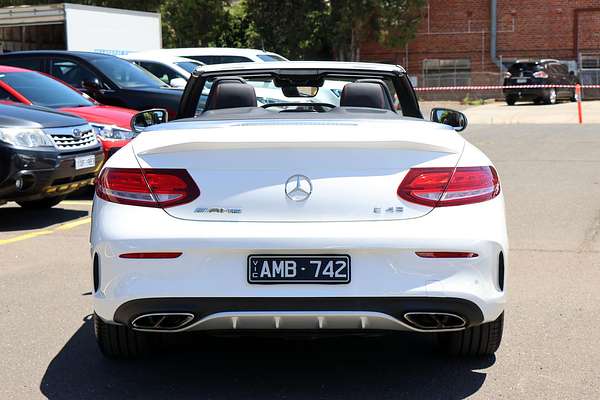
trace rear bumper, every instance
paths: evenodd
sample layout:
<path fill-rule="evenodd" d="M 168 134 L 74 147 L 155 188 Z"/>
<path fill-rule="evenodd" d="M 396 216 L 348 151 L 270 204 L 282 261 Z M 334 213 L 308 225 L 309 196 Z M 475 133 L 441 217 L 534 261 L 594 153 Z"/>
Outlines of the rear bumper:
<path fill-rule="evenodd" d="M 509 86 L 537 85 L 545 85 L 552 84 L 545 79 L 539 78 L 529 78 L 525 83 L 519 83 L 512 79 L 508 79 L 504 80 L 504 86 L 503 93 L 505 97 L 511 96 L 512 97 L 519 100 L 533 100 L 549 96 L 551 88 L 512 88 Z"/>
<path fill-rule="evenodd" d="M 457 298 L 407 297 L 376 297 L 296 298 L 282 297 L 272 298 L 161 298 L 132 300 L 122 305 L 116 310 L 114 320 L 121 324 L 136 328 L 133 323 L 137 318 L 151 314 L 189 314 L 194 316 L 185 325 L 174 331 L 217 330 L 246 330 L 250 329 L 271 330 L 283 330 L 292 329 L 315 330 L 349 329 L 362 330 L 402 330 L 423 331 L 405 318 L 405 314 L 418 312 L 445 313 L 459 316 L 466 322 L 465 327 L 482 324 L 484 318 L 481 309 L 472 302 Z"/>
<path fill-rule="evenodd" d="M 27 201 L 67 194 L 92 183 L 103 161 L 103 149 L 99 146 L 84 152 L 73 154 L 62 154 L 55 150 L 44 151 L 20 149 L 9 147 L 0 148 L 2 162 L 2 166 L 7 173 L 0 178 L 0 198 L 9 201 Z M 75 158 L 92 154 L 95 158 L 95 167 L 75 170 Z M 24 182 L 22 189 L 17 189 L 16 182 L 20 179 Z"/>
<path fill-rule="evenodd" d="M 495 320 L 503 310 L 506 299 L 505 275 L 508 269 L 508 250 L 502 194 L 493 200 L 468 206 L 439 208 L 423 217 L 397 221 L 298 223 L 206 222 L 176 219 L 160 209 L 120 205 L 95 198 L 93 210 L 91 252 L 98 262 L 93 299 L 95 312 L 106 322 L 130 323 L 132 317 L 142 312 L 192 312 L 196 318 L 206 318 L 206 312 L 227 313 L 243 311 L 266 312 L 267 319 L 272 320 L 273 312 L 312 312 L 315 319 L 327 312 L 373 312 L 396 316 L 415 300 L 425 298 L 440 306 L 448 299 L 470 302 L 479 310 L 482 317 L 474 317 L 474 313 L 458 310 L 472 324 Z M 262 254 L 349 254 L 352 262 L 351 283 L 335 285 L 311 284 L 290 284 L 256 285 L 247 282 L 247 255 Z M 417 257 L 415 251 L 466 251 L 478 253 L 479 257 L 464 259 L 429 259 Z M 175 251 L 184 253 L 176 259 L 122 259 L 119 254 L 145 251 Z M 363 299 L 383 299 L 392 304 L 382 307 L 378 300 L 371 303 Z M 273 300 L 256 307 L 258 299 Z M 500 268 L 499 255 L 504 257 L 504 268 Z M 288 305 L 280 310 L 279 303 Z"/>
<path fill-rule="evenodd" d="M 517 99 L 532 100 L 545 97 L 549 95 L 551 89 L 521 89 L 517 88 L 513 89 L 509 88 L 505 88 L 503 91 L 505 97 L 511 96 L 517 98 Z"/>

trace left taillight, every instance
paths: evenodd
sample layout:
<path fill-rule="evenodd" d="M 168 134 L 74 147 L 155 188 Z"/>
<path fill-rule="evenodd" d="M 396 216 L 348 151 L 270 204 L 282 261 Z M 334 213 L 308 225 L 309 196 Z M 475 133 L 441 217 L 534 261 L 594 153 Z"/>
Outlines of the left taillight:
<path fill-rule="evenodd" d="M 96 181 L 96 194 L 104 200 L 116 203 L 149 207 L 166 208 L 189 203 L 200 195 L 199 189 L 187 171 L 183 169 L 150 169 L 128 168 L 104 168 Z"/>
<path fill-rule="evenodd" d="M 492 199 L 500 193 L 500 185 L 497 173 L 493 167 L 489 166 L 482 167 L 432 168 L 411 168 L 397 189 L 398 196 L 403 199 L 418 204 L 434 207 L 452 206 L 476 203 Z"/>

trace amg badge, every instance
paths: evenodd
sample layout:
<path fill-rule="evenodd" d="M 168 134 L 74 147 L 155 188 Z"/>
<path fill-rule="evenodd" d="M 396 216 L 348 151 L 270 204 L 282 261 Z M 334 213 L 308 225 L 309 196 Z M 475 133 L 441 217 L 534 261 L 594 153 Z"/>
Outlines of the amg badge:
<path fill-rule="evenodd" d="M 213 213 L 218 214 L 240 214 L 242 213 L 242 209 L 238 208 L 231 208 L 209 207 L 211 208 L 203 207 L 199 207 L 194 210 L 194 213 L 205 213 L 209 214 Z"/>

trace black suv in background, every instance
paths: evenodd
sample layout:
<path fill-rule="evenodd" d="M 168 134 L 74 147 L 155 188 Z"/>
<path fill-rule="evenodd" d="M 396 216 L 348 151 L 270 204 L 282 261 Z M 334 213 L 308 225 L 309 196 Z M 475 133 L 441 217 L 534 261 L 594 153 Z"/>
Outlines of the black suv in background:
<path fill-rule="evenodd" d="M 103 161 L 103 151 L 90 125 L 84 120 L 74 115 L 62 113 L 35 106 L 0 104 L 0 205 L 9 201 L 15 201 L 24 208 L 49 208 L 57 204 L 65 198 L 67 194 L 92 183 Z"/>
<path fill-rule="evenodd" d="M 25 51 L 23 52 L 13 52 L 0 55 L 0 65 L 8 65 L 42 72 L 53 76 L 58 79 L 87 94 L 102 104 L 123 107 L 138 110 L 143 110 L 155 108 L 163 108 L 167 110 L 170 118 L 175 118 L 181 96 L 184 91 L 171 87 L 142 68 L 130 62 L 115 56 L 105 54 L 88 52 L 52 51 Z"/>
<path fill-rule="evenodd" d="M 504 81 L 504 86 L 527 85 L 573 85 L 577 83 L 577 79 L 574 73 L 570 73 L 567 66 L 561 63 L 557 60 L 527 60 L 525 61 L 518 61 L 510 66 L 506 74 Z M 536 104 L 555 104 L 559 99 L 571 100 L 575 99 L 575 88 L 536 88 L 538 89 L 505 88 L 503 91 L 507 105 L 513 105 L 518 101 L 532 101 Z"/>

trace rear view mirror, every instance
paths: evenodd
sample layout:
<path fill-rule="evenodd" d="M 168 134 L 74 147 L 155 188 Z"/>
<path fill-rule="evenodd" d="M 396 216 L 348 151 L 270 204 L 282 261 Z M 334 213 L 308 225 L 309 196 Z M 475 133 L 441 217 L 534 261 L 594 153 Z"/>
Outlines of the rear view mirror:
<path fill-rule="evenodd" d="M 98 78 L 94 78 L 91 80 L 82 81 L 81 85 L 83 89 L 87 90 L 93 93 L 102 89 L 102 86 L 100 81 Z"/>
<path fill-rule="evenodd" d="M 187 82 L 184 78 L 181 78 L 177 77 L 179 78 L 174 78 L 170 80 L 169 85 L 170 83 L 170 86 L 178 88 L 183 88 L 186 86 Z"/>
<path fill-rule="evenodd" d="M 133 116 L 131 120 L 131 127 L 133 131 L 137 133 L 142 132 L 146 128 L 150 126 L 159 124 L 164 123 L 168 121 L 168 115 L 167 110 L 163 109 L 150 109 L 138 113 Z"/>
<path fill-rule="evenodd" d="M 462 131 L 466 128 L 468 123 L 466 116 L 462 113 L 454 110 L 443 108 L 433 108 L 431 111 L 430 121 L 435 122 L 451 126 L 458 132 Z"/>

